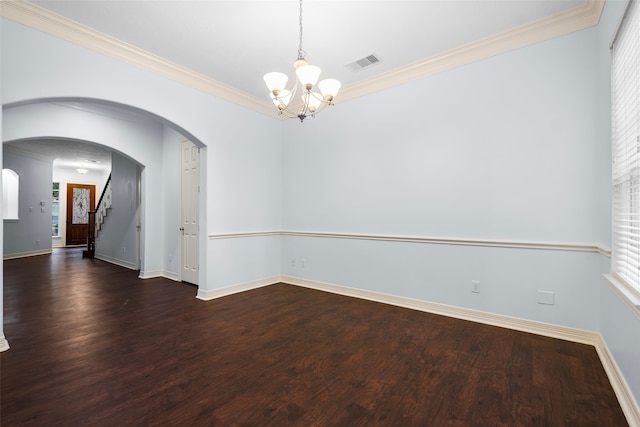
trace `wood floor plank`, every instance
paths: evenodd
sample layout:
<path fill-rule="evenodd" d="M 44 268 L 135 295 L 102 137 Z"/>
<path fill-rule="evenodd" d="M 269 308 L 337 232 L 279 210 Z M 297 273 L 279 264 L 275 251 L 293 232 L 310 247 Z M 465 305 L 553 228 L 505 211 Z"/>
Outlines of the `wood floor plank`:
<path fill-rule="evenodd" d="M 195 287 L 163 279 L 138 280 L 136 272 L 95 260 L 83 259 L 79 250 L 57 250 L 51 255 L 4 261 L 4 330 L 12 349 L 0 354 L 0 421 L 2 426 L 154 426 L 623 426 L 628 425 L 593 347 L 283 284 L 274 285 L 206 302 L 195 299 Z"/>

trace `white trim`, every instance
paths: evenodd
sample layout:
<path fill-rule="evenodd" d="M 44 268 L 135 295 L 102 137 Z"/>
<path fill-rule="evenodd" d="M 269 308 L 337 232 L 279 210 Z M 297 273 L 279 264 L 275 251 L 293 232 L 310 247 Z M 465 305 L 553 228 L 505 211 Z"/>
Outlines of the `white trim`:
<path fill-rule="evenodd" d="M 278 283 L 282 281 L 280 276 L 274 276 L 272 277 L 258 280 L 234 285 L 227 287 L 217 289 L 209 290 L 198 289 L 196 298 L 205 301 L 207 301 L 242 292 Z"/>
<path fill-rule="evenodd" d="M 146 279 L 162 277 L 174 281 L 179 282 L 181 281 L 178 277 L 177 273 L 165 270 L 154 270 L 152 271 L 140 271 L 138 278 L 142 279 Z"/>
<path fill-rule="evenodd" d="M 631 289 L 627 285 L 623 283 L 611 274 L 606 274 L 603 276 L 607 279 L 609 287 L 612 291 L 630 310 L 639 320 L 640 318 L 640 297 Z"/>
<path fill-rule="evenodd" d="M 2 352 L 10 349 L 9 344 L 7 340 L 6 340 L 4 336 L 1 336 L 0 339 L 0 352 Z"/>
<path fill-rule="evenodd" d="M 614 391 L 628 423 L 632 427 L 636 427 L 640 426 L 640 408 L 634 398 L 633 394 L 619 368 L 602 337 L 599 334 L 599 341 L 595 346 L 597 352 Z"/>
<path fill-rule="evenodd" d="M 179 278 L 177 273 L 165 270 L 162 270 L 162 277 L 167 278 L 167 279 L 179 282 L 181 282 L 180 278 Z"/>
<path fill-rule="evenodd" d="M 271 116 L 275 117 L 277 113 L 270 102 L 257 98 L 182 66 L 126 43 L 36 5 L 23 0 L 3 1 L 0 10 L 0 16 L 5 18 L 116 59 L 189 86 L 234 103 Z"/>
<path fill-rule="evenodd" d="M 370 234 L 345 233 L 331 232 L 281 231 L 263 231 L 228 233 L 209 234 L 208 239 L 223 239 L 279 235 L 286 236 L 333 238 L 403 242 L 412 243 L 438 244 L 472 246 L 497 247 L 531 249 L 557 250 L 585 252 L 596 252 L 606 256 L 611 256 L 611 250 L 594 243 L 534 242 L 536 241 L 517 241 L 437 237 Z"/>
<path fill-rule="evenodd" d="M 148 279 L 152 278 L 165 277 L 164 274 L 164 270 L 158 270 L 146 271 L 140 270 L 138 278 L 143 279 Z"/>
<path fill-rule="evenodd" d="M 208 237 L 210 239 L 220 239 L 241 238 L 248 237 L 271 236 L 280 236 L 287 232 L 282 231 L 273 230 L 271 231 L 261 231 L 245 232 L 227 233 L 223 233 L 209 234 Z"/>
<path fill-rule="evenodd" d="M 95 257 L 96 259 L 123 267 L 129 269 L 133 270 L 137 270 L 137 268 L 136 264 L 129 261 L 127 261 L 105 255 L 95 253 Z"/>
<path fill-rule="evenodd" d="M 584 4 L 566 11 L 445 52 L 346 86 L 342 90 L 337 102 L 343 102 L 413 80 L 425 77 L 516 49 L 593 26 L 598 23 L 604 4 L 604 0 L 587 0 Z M 5 18 L 98 52 L 237 104 L 273 117 L 277 117 L 276 109 L 265 99 L 260 99 L 155 55 L 23 0 L 2 1 L 0 15 Z"/>
<path fill-rule="evenodd" d="M 453 306 L 371 291 L 311 280 L 290 276 L 282 276 L 282 281 L 285 283 L 372 301 L 455 318 L 541 335 L 591 345 L 595 345 L 598 341 L 599 334 L 595 332 L 502 315 L 471 309 Z"/>
<path fill-rule="evenodd" d="M 3 255 L 3 260 L 7 260 L 23 258 L 27 257 L 44 255 L 48 255 L 52 254 L 52 249 L 45 249 L 47 250 L 30 251 L 18 253 L 7 254 Z"/>
<path fill-rule="evenodd" d="M 566 11 L 468 44 L 415 62 L 349 85 L 342 90 L 337 101 L 339 103 L 414 80 L 432 75 L 537 43 L 597 25 L 605 2 L 601 0 L 587 0 L 584 4 Z"/>

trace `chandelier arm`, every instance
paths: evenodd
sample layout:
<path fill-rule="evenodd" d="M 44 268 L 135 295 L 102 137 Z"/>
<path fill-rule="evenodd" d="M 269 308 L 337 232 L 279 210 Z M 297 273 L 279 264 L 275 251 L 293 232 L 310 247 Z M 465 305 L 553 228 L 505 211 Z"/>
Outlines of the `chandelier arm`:
<path fill-rule="evenodd" d="M 321 102 L 321 106 L 328 105 L 333 105 L 333 103 L 332 101 L 328 101 L 323 97 L 322 96 L 318 97 L 316 92 L 310 92 L 313 97 Z"/>
<path fill-rule="evenodd" d="M 298 116 L 298 115 L 291 112 L 291 108 L 292 104 L 295 104 L 295 96 L 297 92 L 299 85 L 299 81 L 296 75 L 296 79 L 292 88 L 289 95 L 289 102 L 285 108 L 279 110 L 279 115 L 283 114 L 290 118 L 294 118 Z M 278 100 L 283 99 L 279 96 L 276 96 L 275 99 Z"/>
<path fill-rule="evenodd" d="M 305 95 L 303 95 L 303 101 L 302 108 L 299 114 L 299 116 L 304 116 L 305 118 L 308 114 L 310 110 L 309 109 L 309 105 L 308 96 L 306 97 L 304 96 L 310 92 L 307 90 L 305 90 Z"/>

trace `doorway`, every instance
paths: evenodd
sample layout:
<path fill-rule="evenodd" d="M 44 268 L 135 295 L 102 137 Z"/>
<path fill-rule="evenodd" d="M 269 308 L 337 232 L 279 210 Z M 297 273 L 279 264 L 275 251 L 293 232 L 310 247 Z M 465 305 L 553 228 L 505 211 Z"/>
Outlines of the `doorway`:
<path fill-rule="evenodd" d="M 66 227 L 66 246 L 87 244 L 89 230 L 89 212 L 95 209 L 95 185 L 81 184 L 67 184 L 67 204 Z"/>
<path fill-rule="evenodd" d="M 180 178 L 181 182 L 180 189 L 180 234 L 179 238 L 180 266 L 180 280 L 198 285 L 199 267 L 199 180 L 200 151 L 198 147 L 188 140 L 184 139 L 180 142 L 181 153 L 180 162 Z"/>

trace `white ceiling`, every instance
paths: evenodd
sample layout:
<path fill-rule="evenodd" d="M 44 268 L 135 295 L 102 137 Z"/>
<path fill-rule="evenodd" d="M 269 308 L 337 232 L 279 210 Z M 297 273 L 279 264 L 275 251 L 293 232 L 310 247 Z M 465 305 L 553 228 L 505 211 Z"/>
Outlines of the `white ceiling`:
<path fill-rule="evenodd" d="M 55 167 L 74 169 L 81 167 L 91 170 L 98 171 L 111 170 L 111 152 L 103 147 L 85 142 L 60 139 L 38 139 L 36 140 L 23 141 L 13 144 L 5 144 L 5 147 L 18 153 L 23 152 L 27 155 L 34 156 L 43 160 L 52 161 Z"/>
<path fill-rule="evenodd" d="M 153 0 L 35 0 L 35 4 L 108 35 L 261 99 L 268 100 L 268 92 L 262 80 L 264 74 L 271 71 L 283 71 L 293 77 L 292 63 L 297 55 L 299 32 L 298 26 L 299 6 L 296 0 L 277 1 Z M 585 0 L 429 0 L 425 1 L 305 0 L 303 4 L 303 49 L 307 54 L 307 60 L 323 70 L 321 78 L 337 78 L 345 86 L 406 65 L 559 13 L 584 4 Z M 346 65 L 373 53 L 382 61 L 366 69 L 354 71 Z"/>

